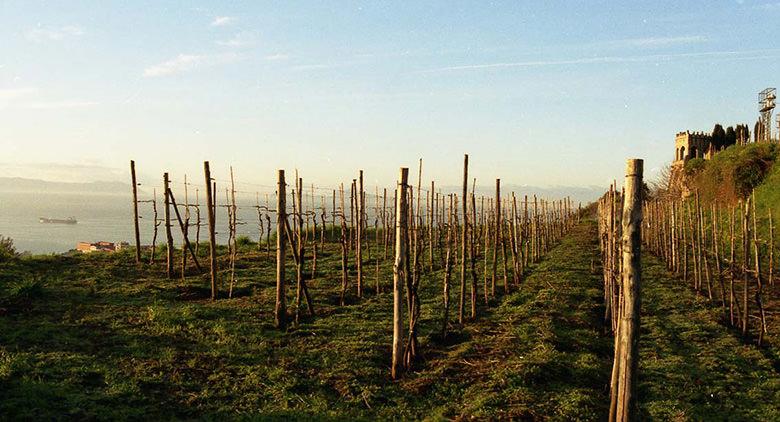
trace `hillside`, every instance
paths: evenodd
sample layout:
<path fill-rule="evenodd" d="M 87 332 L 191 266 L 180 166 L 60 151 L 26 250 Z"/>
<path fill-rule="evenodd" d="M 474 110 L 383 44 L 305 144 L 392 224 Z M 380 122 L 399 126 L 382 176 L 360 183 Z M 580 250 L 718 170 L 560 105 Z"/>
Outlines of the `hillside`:
<path fill-rule="evenodd" d="M 131 185 L 126 183 L 118 182 L 87 182 L 81 183 L 48 181 L 44 180 L 18 177 L 0 177 L 0 192 L 29 192 L 52 193 L 99 193 L 126 194 L 130 191 Z"/>
<path fill-rule="evenodd" d="M 380 266 L 381 291 L 338 307 L 339 246 L 330 243 L 321 251 L 320 274 L 309 282 L 319 315 L 284 333 L 273 328 L 274 259 L 250 246 L 242 250 L 235 298 L 209 302 L 203 276 L 194 274 L 184 280 L 165 280 L 164 263 L 137 268 L 129 254 L 71 257 L 39 257 L 0 264 L 0 286 L 13 286 L 14 299 L 0 302 L 5 309 L 0 321 L 0 413 L 12 419 L 166 419 L 407 419 L 441 419 L 604 420 L 609 403 L 608 389 L 613 340 L 603 330 L 602 282 L 597 272 L 586 270 L 597 257 L 597 232 L 592 220 L 578 226 L 543 260 L 531 268 L 518 289 L 480 307 L 480 316 L 462 326 L 453 325 L 452 335 L 443 341 L 439 335 L 442 269 L 426 275 L 422 287 L 422 319 L 419 333 L 425 361 L 399 381 L 390 380 L 390 261 Z M 656 258 L 646 255 L 647 280 L 639 390 L 642 419 L 667 420 L 777 420 L 777 364 L 754 348 L 742 347 L 736 337 L 717 322 L 717 315 L 704 300 L 670 277 Z M 19 286 L 17 280 L 27 278 L 34 273 L 40 280 Z"/>
<path fill-rule="evenodd" d="M 733 203 L 749 194 L 753 188 L 757 188 L 757 194 L 764 195 L 766 191 L 763 187 L 772 181 L 776 181 L 780 166 L 774 166 L 780 152 L 780 148 L 773 144 L 757 144 L 753 143 L 745 145 L 734 145 L 714 155 L 711 160 L 695 159 L 690 160 L 685 164 L 686 185 L 691 191 L 698 190 L 701 199 L 708 202 L 713 200 L 724 203 Z"/>

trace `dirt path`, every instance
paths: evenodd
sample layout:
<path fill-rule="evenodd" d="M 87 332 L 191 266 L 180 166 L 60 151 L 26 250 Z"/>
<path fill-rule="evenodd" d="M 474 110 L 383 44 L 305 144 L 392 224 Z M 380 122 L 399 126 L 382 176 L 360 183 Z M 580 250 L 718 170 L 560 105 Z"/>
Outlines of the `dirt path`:
<path fill-rule="evenodd" d="M 591 260 L 595 257 L 597 245 L 593 224 L 583 224 L 577 228 L 539 264 L 523 282 L 521 288 L 502 301 L 501 305 L 467 328 L 471 340 L 457 344 L 445 357 L 429 365 L 440 370 L 423 372 L 414 382 L 447 383 L 454 389 L 466 385 L 455 401 L 450 399 L 433 412 L 447 417 L 552 418 L 566 420 L 599 420 L 606 413 L 608 405 L 608 381 L 611 368 L 612 339 L 602 334 L 601 277 L 590 273 Z"/>

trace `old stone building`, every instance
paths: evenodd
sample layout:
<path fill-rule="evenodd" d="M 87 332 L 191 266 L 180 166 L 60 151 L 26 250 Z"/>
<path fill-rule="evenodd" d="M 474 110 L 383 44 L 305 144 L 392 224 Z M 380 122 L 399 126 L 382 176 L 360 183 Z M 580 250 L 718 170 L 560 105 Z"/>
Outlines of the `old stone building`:
<path fill-rule="evenodd" d="M 691 194 L 686 185 L 684 168 L 686 163 L 690 160 L 696 158 L 702 158 L 708 160 L 715 154 L 716 149 L 712 141 L 713 137 L 709 133 L 684 131 L 677 133 L 675 139 L 675 157 L 670 168 L 669 191 L 673 196 L 680 196 L 685 197 Z"/>
<path fill-rule="evenodd" d="M 684 165 L 689 159 L 698 158 L 710 159 L 714 153 L 711 134 L 706 133 L 685 131 L 676 134 L 675 143 L 675 158 L 673 162 L 674 165 Z"/>

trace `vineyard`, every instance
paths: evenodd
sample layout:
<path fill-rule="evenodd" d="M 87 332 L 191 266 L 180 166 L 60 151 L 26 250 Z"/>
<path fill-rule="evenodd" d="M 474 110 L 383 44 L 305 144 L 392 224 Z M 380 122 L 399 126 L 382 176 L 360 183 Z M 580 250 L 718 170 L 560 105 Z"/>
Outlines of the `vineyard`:
<path fill-rule="evenodd" d="M 622 192 L 617 183 L 596 203 L 586 207 L 567 198 L 543 198 L 502 190 L 501 180 L 495 180 L 495 194 L 480 194 L 466 155 L 462 164 L 462 187 L 450 192 L 424 177 L 422 159 L 415 175 L 401 167 L 396 186 L 367 188 L 362 169 L 353 180 L 335 187 L 304 183 L 303 174 L 278 171 L 272 184 L 241 183 L 230 168 L 230 179 L 215 178 L 207 161 L 200 184 L 184 175 L 181 185 L 164 172 L 161 186 L 140 186 L 131 161 L 134 244 L 115 254 L 21 257 L 0 262 L 3 287 L 0 326 L 0 413 L 12 419 L 56 419 L 62 415 L 80 419 L 260 418 L 417 419 L 488 418 L 618 420 L 649 418 L 665 420 L 738 419 L 773 420 L 780 418 L 780 357 L 776 350 L 777 317 L 775 233 L 771 209 L 763 217 L 752 196 L 733 206 L 693 198 L 683 199 L 646 198 L 641 160 L 630 160 Z"/>

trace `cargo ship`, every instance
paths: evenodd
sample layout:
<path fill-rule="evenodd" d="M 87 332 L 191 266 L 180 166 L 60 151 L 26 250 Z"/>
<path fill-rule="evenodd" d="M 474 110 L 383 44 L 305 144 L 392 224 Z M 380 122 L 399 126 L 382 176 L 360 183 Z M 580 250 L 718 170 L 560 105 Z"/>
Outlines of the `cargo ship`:
<path fill-rule="evenodd" d="M 69 217 L 65 219 L 61 219 L 51 218 L 40 217 L 38 222 L 45 224 L 77 224 L 77 220 L 73 217 Z"/>

